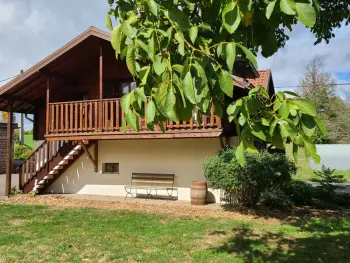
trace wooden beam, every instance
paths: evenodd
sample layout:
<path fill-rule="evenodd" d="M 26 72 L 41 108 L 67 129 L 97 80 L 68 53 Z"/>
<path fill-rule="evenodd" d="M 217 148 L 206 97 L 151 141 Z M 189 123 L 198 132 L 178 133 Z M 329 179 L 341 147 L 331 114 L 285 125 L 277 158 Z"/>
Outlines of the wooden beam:
<path fill-rule="evenodd" d="M 98 172 L 98 142 L 97 140 L 94 144 L 94 155 L 96 167 L 95 168 L 95 172 Z"/>
<path fill-rule="evenodd" d="M 102 117 L 102 108 L 103 90 L 103 49 L 101 44 L 100 49 L 99 66 L 99 131 L 102 131 L 102 124 L 103 126 Z"/>
<path fill-rule="evenodd" d="M 8 108 L 7 133 L 7 150 L 6 171 L 6 182 L 5 195 L 8 196 L 11 194 L 11 188 L 12 170 L 13 150 L 13 104 L 12 99 L 8 100 Z"/>
<path fill-rule="evenodd" d="M 48 77 L 47 81 L 46 90 L 46 134 L 49 134 L 49 123 L 50 121 L 49 116 L 49 112 L 50 94 L 51 78 L 52 77 Z"/>
<path fill-rule="evenodd" d="M 85 152 L 87 154 L 88 158 L 93 165 L 95 172 L 97 169 L 97 165 L 96 160 L 93 159 L 88 149 L 84 143 L 83 141 L 79 141 L 79 143 Z"/>
<path fill-rule="evenodd" d="M 146 134 L 145 133 L 141 134 L 142 133 L 136 134 L 128 134 L 124 135 L 123 133 L 115 134 L 85 134 L 80 133 L 72 134 L 54 134 L 47 136 L 45 136 L 47 141 L 68 140 L 72 141 L 77 140 L 87 140 L 85 139 L 94 140 L 117 140 L 140 139 L 158 139 L 193 138 L 216 138 L 220 136 L 223 131 L 218 129 L 210 132 L 201 132 L 167 133 L 158 133 L 154 134 L 150 133 Z"/>

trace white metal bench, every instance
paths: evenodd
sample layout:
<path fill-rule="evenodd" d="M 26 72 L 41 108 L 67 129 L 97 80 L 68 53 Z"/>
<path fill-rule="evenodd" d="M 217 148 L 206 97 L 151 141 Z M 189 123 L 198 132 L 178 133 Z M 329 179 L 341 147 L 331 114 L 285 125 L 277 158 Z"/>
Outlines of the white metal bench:
<path fill-rule="evenodd" d="M 153 198 L 152 191 L 155 190 L 157 195 L 157 190 L 166 190 L 169 197 L 172 197 L 174 190 L 178 190 L 174 188 L 174 184 L 175 174 L 168 174 L 146 173 L 137 173 L 133 172 L 130 185 L 124 187 L 126 191 L 125 200 L 129 195 L 133 197 L 137 195 L 137 190 L 145 190 L 147 199 L 149 197 Z M 132 191 L 135 190 L 135 192 Z"/>

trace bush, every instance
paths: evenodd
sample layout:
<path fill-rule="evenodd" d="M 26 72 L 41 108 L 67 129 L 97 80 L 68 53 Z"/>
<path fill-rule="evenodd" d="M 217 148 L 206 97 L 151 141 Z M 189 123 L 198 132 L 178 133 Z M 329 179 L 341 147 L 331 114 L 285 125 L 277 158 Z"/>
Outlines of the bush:
<path fill-rule="evenodd" d="M 293 203 L 297 205 L 308 205 L 312 204 L 312 199 L 314 198 L 315 194 L 315 190 L 313 186 L 309 183 L 301 181 L 292 181 L 288 184 L 287 184 L 284 190 L 287 196 L 289 196 Z"/>
<path fill-rule="evenodd" d="M 272 208 L 276 208 L 282 210 L 286 210 L 290 209 L 293 205 L 293 203 L 289 196 L 287 196 L 285 192 L 279 187 L 276 188 L 268 189 L 263 192 L 261 196 L 261 204 Z"/>
<path fill-rule="evenodd" d="M 26 159 L 32 154 L 32 149 L 27 146 L 23 145 L 15 144 L 14 149 L 14 158 L 17 159 L 25 160 Z"/>
<path fill-rule="evenodd" d="M 204 174 L 210 186 L 215 189 L 222 189 L 233 195 L 235 202 L 245 207 L 255 206 L 260 200 L 262 194 L 268 189 L 281 187 L 291 181 L 291 177 L 295 174 L 297 170 L 295 164 L 287 156 L 280 154 L 271 154 L 265 151 L 254 153 L 245 152 L 246 164 L 244 167 L 240 166 L 237 161 L 235 155 L 235 149 L 223 149 L 218 155 L 211 158 L 208 161 L 204 166 Z"/>

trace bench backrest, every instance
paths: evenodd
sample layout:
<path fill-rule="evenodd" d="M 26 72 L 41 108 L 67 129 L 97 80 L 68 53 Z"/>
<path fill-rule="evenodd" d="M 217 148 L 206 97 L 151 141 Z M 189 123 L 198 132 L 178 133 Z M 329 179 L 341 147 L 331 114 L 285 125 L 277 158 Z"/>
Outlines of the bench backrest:
<path fill-rule="evenodd" d="M 156 186 L 173 187 L 174 185 L 175 174 L 167 174 L 147 173 L 132 173 L 131 185 L 135 186 L 139 185 L 140 186 Z"/>

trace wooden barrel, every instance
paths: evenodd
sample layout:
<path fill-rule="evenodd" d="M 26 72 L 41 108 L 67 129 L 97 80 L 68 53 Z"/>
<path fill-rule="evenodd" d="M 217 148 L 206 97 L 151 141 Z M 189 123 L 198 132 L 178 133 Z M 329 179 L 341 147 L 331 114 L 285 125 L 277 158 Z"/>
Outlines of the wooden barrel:
<path fill-rule="evenodd" d="M 193 181 L 191 185 L 190 195 L 191 197 L 191 204 L 194 205 L 204 205 L 206 204 L 207 188 L 207 182 L 203 181 Z"/>

